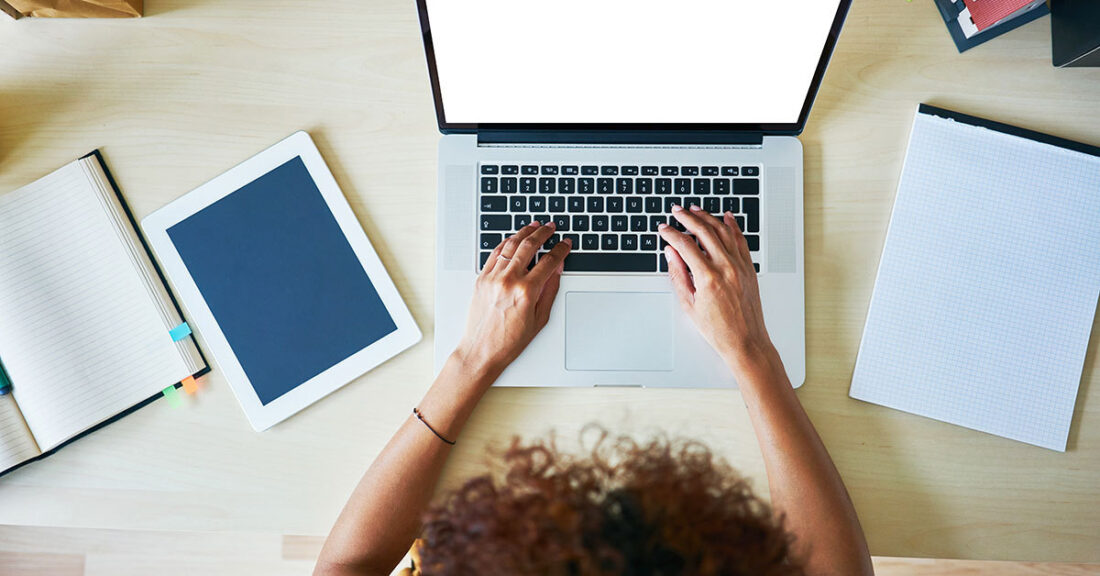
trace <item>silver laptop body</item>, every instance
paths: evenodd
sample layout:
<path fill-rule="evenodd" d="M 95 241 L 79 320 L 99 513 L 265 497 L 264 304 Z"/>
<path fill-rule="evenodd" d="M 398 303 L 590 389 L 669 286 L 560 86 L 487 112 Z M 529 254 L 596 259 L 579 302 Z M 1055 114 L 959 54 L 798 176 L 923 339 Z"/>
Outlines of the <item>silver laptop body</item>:
<path fill-rule="evenodd" d="M 716 213 L 732 208 L 750 240 L 767 326 L 795 387 L 804 383 L 806 370 L 803 226 L 803 153 L 798 139 L 851 0 L 813 1 L 804 22 L 791 26 L 790 6 L 741 25 L 763 34 L 802 29 L 805 38 L 775 61 L 791 78 L 780 96 L 745 95 L 750 107 L 770 111 L 768 117 L 752 118 L 752 112 L 724 112 L 722 99 L 708 94 L 686 104 L 645 102 L 646 97 L 615 94 L 625 77 L 582 94 L 560 87 L 549 98 L 512 86 L 527 77 L 513 70 L 527 62 L 552 82 L 568 79 L 591 58 L 596 69 L 622 63 L 611 75 L 636 77 L 651 60 L 632 64 L 618 52 L 610 59 L 594 57 L 600 47 L 589 43 L 574 55 L 567 49 L 506 49 L 530 43 L 546 47 L 535 29 L 573 27 L 576 18 L 605 18 L 580 28 L 628 35 L 616 16 L 586 9 L 583 2 L 538 3 L 556 15 L 505 13 L 490 0 L 451 3 L 446 0 L 417 0 L 440 128 L 437 204 L 435 366 L 437 372 L 462 336 L 475 279 L 487 254 L 499 240 L 532 219 L 559 222 L 557 240 L 571 234 L 574 245 L 548 325 L 498 380 L 498 386 L 624 386 L 708 388 L 736 386 L 729 370 L 681 310 L 669 283 L 655 229 L 671 203 L 696 204 Z M 694 61 L 717 48 L 691 44 L 698 24 L 738 17 L 736 3 L 688 2 L 680 20 L 656 13 L 632 15 L 634 25 L 675 37 L 669 30 L 682 25 L 680 42 L 664 41 L 661 55 L 680 50 L 679 43 L 691 45 L 671 60 Z M 781 117 L 768 101 L 791 100 L 789 83 L 801 86 L 796 107 Z M 499 46 L 505 57 L 483 36 L 500 28 L 524 30 Z M 746 69 L 745 90 L 762 90 L 759 69 L 738 65 L 730 70 Z M 630 38 L 610 44 L 644 50 L 648 43 Z M 683 90 L 707 90 L 705 82 L 686 82 Z M 708 68 L 684 71 L 692 79 Z M 656 122 L 644 122 L 651 110 Z M 516 91 L 503 99 L 498 92 Z"/>

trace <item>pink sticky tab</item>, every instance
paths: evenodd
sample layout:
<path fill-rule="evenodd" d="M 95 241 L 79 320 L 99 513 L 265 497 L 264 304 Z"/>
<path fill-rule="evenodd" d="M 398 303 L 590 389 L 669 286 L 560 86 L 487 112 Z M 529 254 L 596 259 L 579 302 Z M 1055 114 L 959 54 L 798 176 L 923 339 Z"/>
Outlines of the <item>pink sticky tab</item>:
<path fill-rule="evenodd" d="M 190 395 L 190 394 L 194 394 L 197 390 L 197 386 L 194 376 L 189 376 L 182 380 L 181 383 L 185 392 Z"/>

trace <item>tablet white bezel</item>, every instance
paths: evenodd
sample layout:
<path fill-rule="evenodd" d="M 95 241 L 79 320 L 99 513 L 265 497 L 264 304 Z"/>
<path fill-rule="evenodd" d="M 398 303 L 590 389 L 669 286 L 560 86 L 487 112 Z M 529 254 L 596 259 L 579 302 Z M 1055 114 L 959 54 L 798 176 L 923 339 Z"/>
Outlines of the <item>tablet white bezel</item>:
<path fill-rule="evenodd" d="M 306 132 L 300 131 L 142 219 L 142 228 L 196 330 L 201 334 L 254 429 L 262 431 L 294 414 L 420 341 L 422 334 L 311 138 Z M 263 406 L 209 307 L 167 233 L 168 229 L 296 157 L 300 157 L 395 324 L 396 330 Z"/>

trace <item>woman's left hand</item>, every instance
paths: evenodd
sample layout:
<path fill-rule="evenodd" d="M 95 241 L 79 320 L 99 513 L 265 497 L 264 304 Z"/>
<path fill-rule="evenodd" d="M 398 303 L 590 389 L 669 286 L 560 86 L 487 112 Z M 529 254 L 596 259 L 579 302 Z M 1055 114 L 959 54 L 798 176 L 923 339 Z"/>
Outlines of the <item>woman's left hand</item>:
<path fill-rule="evenodd" d="M 543 225 L 535 221 L 501 243 L 490 255 L 476 282 L 465 333 L 455 353 L 468 368 L 496 375 L 505 369 L 527 346 L 548 321 L 552 305 L 559 289 L 564 260 L 572 247 L 568 239 L 558 243 L 529 270 L 529 266 L 539 249 L 556 232 L 553 223 Z"/>

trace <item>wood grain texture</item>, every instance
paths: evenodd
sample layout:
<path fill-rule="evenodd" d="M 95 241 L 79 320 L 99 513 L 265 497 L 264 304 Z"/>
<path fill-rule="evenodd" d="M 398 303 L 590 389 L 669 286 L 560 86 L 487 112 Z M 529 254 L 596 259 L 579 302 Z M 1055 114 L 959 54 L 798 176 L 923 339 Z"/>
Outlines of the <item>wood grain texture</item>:
<path fill-rule="evenodd" d="M 203 380 L 203 390 L 180 409 L 155 403 L 42 461 L 0 479 L 0 523 L 24 527 L 0 530 L 0 545 L 40 528 L 80 536 L 70 549 L 86 555 L 86 573 L 113 573 L 129 560 L 147 569 L 164 560 L 163 551 L 150 551 L 148 561 L 93 551 L 136 537 L 170 533 L 204 546 L 250 537 L 269 552 L 247 557 L 219 547 L 202 567 L 181 551 L 176 565 L 200 571 L 277 572 L 314 554 L 307 539 L 296 549 L 271 533 L 317 538 L 327 532 L 354 484 L 430 383 L 433 289 L 435 161 L 438 137 L 414 5 L 409 0 L 329 1 L 319 8 L 288 0 L 152 0 L 140 21 L 0 21 L 0 193 L 12 190 L 99 146 L 139 219 L 298 129 L 309 130 L 425 334 L 423 343 L 262 435 L 252 431 L 217 370 Z M 856 0 L 804 134 L 808 377 L 799 394 L 848 483 L 874 555 L 1038 561 L 1100 562 L 1100 403 L 1089 396 L 1099 377 L 1096 334 L 1090 345 L 1067 454 L 1060 454 L 851 400 L 847 392 L 914 110 L 925 102 L 1100 145 L 1100 70 L 1051 68 L 1048 21 L 1040 20 L 962 55 L 957 54 L 931 1 Z M 483 469 L 486 450 L 515 434 L 540 435 L 552 430 L 571 440 L 590 421 L 633 436 L 662 432 L 705 440 L 766 491 L 763 464 L 741 399 L 728 391 L 679 390 L 499 389 L 487 394 L 448 465 L 444 487 Z M 27 548 L 27 553 L 65 554 L 65 546 Z"/>

